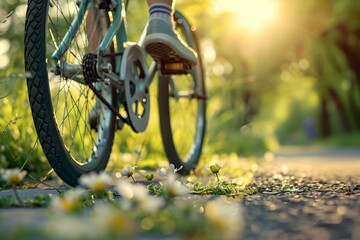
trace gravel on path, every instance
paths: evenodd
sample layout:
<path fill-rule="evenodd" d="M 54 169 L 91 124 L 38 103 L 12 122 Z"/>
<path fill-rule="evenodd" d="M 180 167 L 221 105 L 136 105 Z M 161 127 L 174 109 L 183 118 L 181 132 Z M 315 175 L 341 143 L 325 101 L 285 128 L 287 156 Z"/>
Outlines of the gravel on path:
<path fill-rule="evenodd" d="M 329 151 L 317 150 L 292 153 L 280 154 L 274 160 L 263 165 L 255 175 L 252 185 L 258 188 L 262 194 L 253 195 L 246 197 L 243 202 L 245 210 L 244 216 L 245 224 L 243 239 L 250 239 L 349 239 L 360 239 L 360 151 L 352 149 L 350 150 L 333 150 Z"/>

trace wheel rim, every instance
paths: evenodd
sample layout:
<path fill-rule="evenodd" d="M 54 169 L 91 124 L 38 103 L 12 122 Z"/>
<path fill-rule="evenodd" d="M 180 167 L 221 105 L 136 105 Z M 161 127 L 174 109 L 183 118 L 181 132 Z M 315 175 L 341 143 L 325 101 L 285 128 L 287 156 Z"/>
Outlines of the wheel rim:
<path fill-rule="evenodd" d="M 164 147 L 169 161 L 179 167 L 183 165 L 181 172 L 186 173 L 195 167 L 200 157 L 201 153 L 206 125 L 205 113 L 206 107 L 206 99 L 204 78 L 200 54 L 197 65 L 189 75 L 183 75 L 165 76 L 160 78 L 159 92 L 160 121 Z M 175 15 L 175 21 L 177 24 L 177 31 L 186 42 L 198 52 L 198 46 L 194 34 L 186 20 L 178 11 Z"/>
<path fill-rule="evenodd" d="M 194 155 L 201 154 L 196 152 L 200 148 L 202 144 L 205 125 L 205 121 L 204 117 L 205 111 L 205 100 L 199 98 L 205 95 L 200 89 L 196 89 L 195 85 L 196 77 L 195 79 L 190 75 L 186 76 L 173 76 L 169 82 L 169 116 L 173 142 L 178 158 L 182 160 L 185 163 L 189 163 L 193 161 Z M 187 95 L 188 93 L 193 94 L 193 97 L 188 98 L 186 97 L 181 97 L 181 95 Z"/>
<path fill-rule="evenodd" d="M 53 63 L 51 59 L 52 52 L 56 49 L 77 12 L 78 8 L 75 1 L 63 1 L 60 3 L 52 2 L 48 11 L 48 22 L 46 31 L 47 41 L 46 62 L 47 60 L 48 77 L 54 115 L 60 137 L 70 156 L 76 164 L 85 169 L 91 169 L 100 162 L 107 146 L 107 140 L 113 127 L 113 115 L 109 109 L 97 99 L 92 91 L 84 82 L 83 74 L 72 74 L 72 76 L 59 75 L 55 75 L 53 70 L 55 65 L 63 66 L 63 62 L 72 65 L 81 66 L 84 54 L 96 51 L 96 49 L 88 39 L 98 38 L 95 41 L 99 42 L 97 33 L 99 28 L 102 33 L 107 26 L 104 20 L 100 21 L 100 15 L 93 16 L 97 26 L 91 28 L 88 23 L 84 20 L 69 48 L 61 59 L 57 63 Z M 94 87 L 112 104 L 112 88 L 101 83 L 96 83 Z M 92 129 L 89 123 L 90 115 L 95 115 L 97 124 Z"/>

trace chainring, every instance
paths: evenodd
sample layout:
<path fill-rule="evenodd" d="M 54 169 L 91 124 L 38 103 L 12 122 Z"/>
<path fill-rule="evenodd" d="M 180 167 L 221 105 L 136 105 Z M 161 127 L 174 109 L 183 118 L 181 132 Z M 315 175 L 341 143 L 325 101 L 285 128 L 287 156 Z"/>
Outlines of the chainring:
<path fill-rule="evenodd" d="M 135 44 L 129 44 L 124 52 L 120 73 L 120 77 L 124 80 L 124 95 L 125 99 L 124 106 L 127 113 L 130 125 L 135 132 L 144 132 L 148 124 L 150 113 L 150 98 L 148 88 L 145 83 L 145 79 L 147 79 L 148 71 L 148 67 L 143 52 L 139 46 Z"/>

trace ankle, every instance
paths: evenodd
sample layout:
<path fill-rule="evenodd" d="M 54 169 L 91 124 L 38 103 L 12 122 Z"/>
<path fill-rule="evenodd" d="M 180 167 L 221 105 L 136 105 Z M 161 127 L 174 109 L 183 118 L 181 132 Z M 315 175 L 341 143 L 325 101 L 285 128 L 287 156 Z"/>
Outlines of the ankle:
<path fill-rule="evenodd" d="M 165 21 L 166 22 L 172 27 L 172 11 L 173 13 L 171 6 L 165 3 L 155 3 L 149 6 L 149 20 L 156 18 L 159 18 Z"/>

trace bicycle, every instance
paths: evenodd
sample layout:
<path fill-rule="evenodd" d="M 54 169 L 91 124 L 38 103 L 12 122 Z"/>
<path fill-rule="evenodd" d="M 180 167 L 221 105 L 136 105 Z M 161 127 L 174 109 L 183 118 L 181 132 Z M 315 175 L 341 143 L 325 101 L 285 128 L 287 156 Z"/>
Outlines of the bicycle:
<path fill-rule="evenodd" d="M 127 124 L 136 132 L 142 132 L 146 130 L 149 121 L 150 101 L 149 88 L 157 72 L 159 72 L 158 91 L 158 102 L 161 134 L 164 147 L 168 160 L 178 168 L 182 167 L 179 173 L 186 174 L 197 166 L 202 150 L 206 121 L 206 96 L 203 66 L 195 30 L 180 11 L 176 11 L 174 15 L 177 31 L 182 34 L 183 38 L 198 54 L 198 63 L 193 70 L 177 64 L 166 64 L 148 63 L 142 44 L 146 29 L 137 43 L 128 42 L 127 31 L 125 23 L 129 1 L 115 0 L 84 0 L 60 1 L 29 0 L 26 16 L 25 33 L 25 67 L 30 105 L 35 126 L 42 148 L 50 164 L 60 178 L 69 185 L 74 186 L 78 184 L 78 178 L 83 174 L 94 171 L 98 172 L 104 170 L 108 163 L 116 129 L 120 130 Z M 188 141 L 179 143 L 177 139 L 190 136 Z"/>

